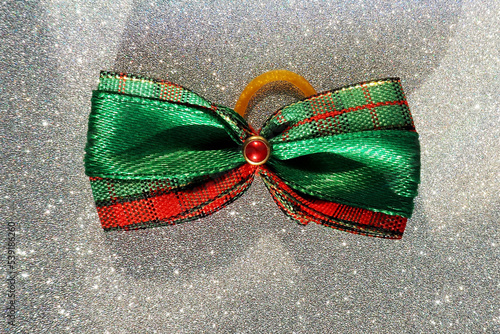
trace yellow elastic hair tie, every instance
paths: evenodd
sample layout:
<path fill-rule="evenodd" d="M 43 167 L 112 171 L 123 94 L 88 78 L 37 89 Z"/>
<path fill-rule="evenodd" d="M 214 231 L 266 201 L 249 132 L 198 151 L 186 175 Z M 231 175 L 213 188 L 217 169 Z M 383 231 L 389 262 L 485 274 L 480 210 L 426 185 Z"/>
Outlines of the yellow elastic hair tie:
<path fill-rule="evenodd" d="M 245 116 L 249 102 L 256 93 L 264 86 L 270 83 L 278 81 L 285 81 L 292 84 L 300 90 L 306 98 L 307 97 L 317 94 L 315 90 L 309 82 L 303 77 L 293 72 L 286 70 L 272 70 L 261 75 L 253 79 L 245 88 L 241 94 L 235 106 L 234 110 L 243 117 Z"/>

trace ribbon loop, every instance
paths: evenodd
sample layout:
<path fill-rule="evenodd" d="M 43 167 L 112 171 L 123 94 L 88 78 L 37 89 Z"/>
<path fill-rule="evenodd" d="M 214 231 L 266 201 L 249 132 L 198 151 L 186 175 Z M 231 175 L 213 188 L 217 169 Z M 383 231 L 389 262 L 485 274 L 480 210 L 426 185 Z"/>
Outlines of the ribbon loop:
<path fill-rule="evenodd" d="M 95 91 L 92 100 L 92 110 L 89 117 L 88 144 L 86 148 L 86 171 L 89 176 L 112 178 L 143 180 L 152 179 L 177 179 L 187 183 L 201 176 L 228 171 L 244 163 L 239 147 L 250 130 L 243 119 L 229 115 L 227 109 L 214 107 L 203 99 L 193 93 L 186 93 L 185 89 L 175 85 L 167 86 L 178 93 L 166 93 L 166 88 L 157 83 L 136 77 L 129 77 L 124 75 L 112 76 L 108 73 L 103 73 L 101 77 L 104 84 L 99 85 L 102 90 Z M 154 89 L 144 89 L 154 84 L 159 85 L 162 90 L 154 97 Z"/>

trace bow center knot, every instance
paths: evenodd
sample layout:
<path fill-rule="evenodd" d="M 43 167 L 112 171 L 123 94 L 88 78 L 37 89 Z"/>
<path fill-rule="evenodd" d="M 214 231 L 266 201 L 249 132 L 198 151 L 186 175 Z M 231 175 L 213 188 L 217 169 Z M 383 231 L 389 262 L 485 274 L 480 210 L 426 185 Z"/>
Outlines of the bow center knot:
<path fill-rule="evenodd" d="M 256 165 L 261 165 L 267 162 L 270 156 L 271 150 L 270 146 L 268 142 L 264 137 L 260 136 L 251 136 L 244 142 L 243 149 L 243 154 L 245 159 L 249 164 Z"/>

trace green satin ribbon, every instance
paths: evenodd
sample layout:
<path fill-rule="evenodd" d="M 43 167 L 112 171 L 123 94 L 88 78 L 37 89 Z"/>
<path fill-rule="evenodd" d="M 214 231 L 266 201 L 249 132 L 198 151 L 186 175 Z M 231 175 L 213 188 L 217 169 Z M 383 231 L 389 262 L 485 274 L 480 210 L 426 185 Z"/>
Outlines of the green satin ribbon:
<path fill-rule="evenodd" d="M 276 174 L 293 188 L 312 196 L 327 200 L 397 215 L 408 217 L 413 209 L 413 199 L 417 191 L 419 179 L 419 149 L 418 134 L 414 132 L 394 130 L 349 133 L 323 138 L 317 138 L 291 142 L 279 143 L 272 142 L 273 157 L 269 162 Z"/>
<path fill-rule="evenodd" d="M 219 106 L 209 108 L 211 104 L 194 94 L 200 103 L 182 103 L 165 101 L 150 97 L 121 94 L 109 89 L 93 92 L 85 160 L 86 174 L 92 177 L 111 178 L 128 180 L 175 179 L 182 183 L 188 183 L 202 176 L 224 173 L 245 163 L 241 150 L 243 142 L 250 132 L 245 120 L 230 109 Z M 301 131 L 292 130 L 293 139 L 284 140 L 275 122 L 268 121 L 260 133 L 269 140 L 272 150 L 267 166 L 295 190 L 322 199 L 346 204 L 392 215 L 410 217 L 413 209 L 413 199 L 416 195 L 419 181 L 420 155 L 418 133 L 404 129 L 368 129 L 352 132 L 316 137 L 305 128 Z M 287 119 L 303 120 L 304 108 L 287 108 Z M 360 110 L 356 117 L 366 117 Z"/>
<path fill-rule="evenodd" d="M 228 171 L 246 162 L 239 147 L 239 133 L 227 125 L 226 121 L 209 109 L 192 105 L 185 105 L 132 96 L 95 91 L 92 98 L 93 106 L 89 121 L 87 152 L 85 159 L 87 175 L 91 176 L 137 180 L 160 179 L 179 179 L 187 183 L 200 176 Z"/>

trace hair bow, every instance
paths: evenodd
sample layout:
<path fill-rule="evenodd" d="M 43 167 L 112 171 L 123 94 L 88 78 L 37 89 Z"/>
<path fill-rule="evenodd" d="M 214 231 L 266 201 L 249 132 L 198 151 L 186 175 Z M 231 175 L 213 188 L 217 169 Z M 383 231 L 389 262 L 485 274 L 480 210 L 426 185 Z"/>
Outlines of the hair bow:
<path fill-rule="evenodd" d="M 98 89 L 93 92 L 85 159 L 85 166 L 102 226 L 106 230 L 123 229 L 128 230 L 184 222 L 203 217 L 221 209 L 243 194 L 249 187 L 256 173 L 260 175 L 280 209 L 302 225 L 311 221 L 348 232 L 377 237 L 397 239 L 402 237 L 407 219 L 411 216 L 420 176 L 420 152 L 418 136 L 399 79 L 391 78 L 360 83 L 313 95 L 276 111 L 265 123 L 260 131 L 255 131 L 244 118 L 232 109 L 212 103 L 192 92 L 171 82 L 120 73 L 101 72 Z M 247 107 L 244 103 L 239 102 L 239 109 Z M 255 83 L 246 88 L 256 90 Z"/>

